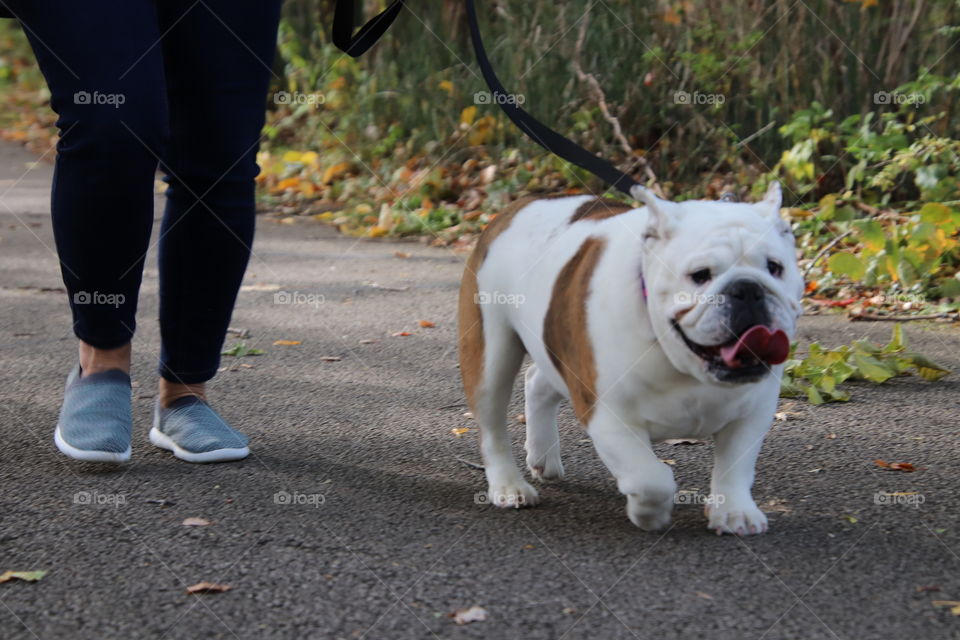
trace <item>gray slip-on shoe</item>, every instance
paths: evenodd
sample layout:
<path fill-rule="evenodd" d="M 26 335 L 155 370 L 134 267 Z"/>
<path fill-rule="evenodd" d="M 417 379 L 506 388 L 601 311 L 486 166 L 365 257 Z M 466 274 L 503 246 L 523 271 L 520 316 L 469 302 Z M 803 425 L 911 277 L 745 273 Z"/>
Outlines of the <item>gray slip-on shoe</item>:
<path fill-rule="evenodd" d="M 248 440 L 246 436 L 228 425 L 205 401 L 195 396 L 188 396 L 175 400 L 167 409 L 161 406 L 158 398 L 155 406 L 153 427 L 149 433 L 150 440 L 155 446 L 171 451 L 177 458 L 194 463 L 222 462 L 242 459 L 249 455 Z"/>
<path fill-rule="evenodd" d="M 54 436 L 55 443 L 59 450 L 69 457 L 88 462 L 110 462 L 119 463 L 127 461 L 131 454 L 132 415 L 131 398 L 131 381 L 128 374 L 118 369 L 111 370 L 80 376 L 80 367 L 78 363 L 67 378 L 63 403 Z"/>

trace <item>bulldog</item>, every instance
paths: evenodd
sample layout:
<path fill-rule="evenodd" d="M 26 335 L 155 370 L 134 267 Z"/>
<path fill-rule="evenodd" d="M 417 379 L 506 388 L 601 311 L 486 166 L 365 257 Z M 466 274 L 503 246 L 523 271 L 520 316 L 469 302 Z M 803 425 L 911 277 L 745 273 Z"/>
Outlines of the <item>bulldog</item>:
<path fill-rule="evenodd" d="M 546 481 L 563 477 L 557 420 L 559 402 L 567 399 L 625 498 L 628 518 L 640 528 L 654 531 L 668 526 L 678 493 L 672 470 L 653 452 L 652 443 L 672 438 L 713 439 L 715 452 L 710 494 L 704 502 L 710 530 L 741 535 L 765 532 L 769 523 L 750 495 L 756 460 L 775 413 L 782 371 L 799 316 L 803 282 L 796 262 L 795 242 L 788 224 L 780 218 L 781 196 L 779 184 L 772 185 L 761 202 L 750 204 L 720 201 L 667 202 L 639 185 L 630 194 L 646 206 L 636 207 L 587 195 L 526 199 L 512 203 L 488 225 L 467 262 L 459 297 L 459 356 L 466 397 L 479 424 L 489 503 L 505 507 L 533 506 L 539 493 L 524 477 L 513 458 L 506 420 L 514 380 L 527 353 L 533 363 L 525 373 L 526 465 L 535 480 Z"/>

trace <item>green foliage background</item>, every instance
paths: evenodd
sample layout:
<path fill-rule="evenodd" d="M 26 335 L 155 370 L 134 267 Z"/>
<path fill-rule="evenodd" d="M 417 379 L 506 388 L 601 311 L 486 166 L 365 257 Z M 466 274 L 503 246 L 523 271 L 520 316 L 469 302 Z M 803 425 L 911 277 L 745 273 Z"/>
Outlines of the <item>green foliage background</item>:
<path fill-rule="evenodd" d="M 958 29 L 960 4 L 954 0 L 804 0 L 622 0 L 551 2 L 533 0 L 521 2 L 477 2 L 488 51 L 507 89 L 526 97 L 525 108 L 599 154 L 622 161 L 626 158 L 586 86 L 576 80 L 571 64 L 581 23 L 589 19 L 579 60 L 584 71 L 595 75 L 632 148 L 646 154 L 656 175 L 675 194 L 689 190 L 715 174 L 731 171 L 746 179 L 779 163 L 782 153 L 806 133 L 801 122 L 788 130 L 779 129 L 807 110 L 834 127 L 855 115 L 851 128 L 865 123 L 881 136 L 885 114 L 896 113 L 901 105 L 877 102 L 874 97 L 906 85 L 924 94 L 924 104 L 911 105 L 913 121 L 943 113 L 924 125 L 932 136 L 956 140 L 960 129 L 957 118 Z M 350 68 L 352 110 L 328 124 L 356 149 L 368 148 L 363 135 L 369 126 L 416 149 L 451 138 L 463 107 L 473 104 L 473 93 L 487 90 L 475 67 L 460 0 L 410 2 L 384 42 Z M 329 45 L 331 0 L 300 0 L 287 3 L 282 50 L 286 88 L 322 92 L 328 79 L 343 72 L 340 54 Z M 526 157 L 540 152 L 513 127 L 501 126 L 489 142 L 496 148 L 519 147 Z M 810 189 L 794 184 L 799 196 L 819 197 L 840 187 L 845 176 L 827 170 L 828 176 Z M 722 104 L 678 104 L 674 98 L 677 91 L 723 96 Z M 319 128 L 277 133 L 290 143 Z M 843 139 L 831 149 L 811 149 L 834 158 L 844 152 Z M 386 3 L 370 1 L 364 3 L 368 17 Z M 454 84 L 450 94 L 438 88 L 444 79 Z M 493 104 L 480 109 L 501 120 Z M 740 141 L 769 126 L 746 145 Z"/>

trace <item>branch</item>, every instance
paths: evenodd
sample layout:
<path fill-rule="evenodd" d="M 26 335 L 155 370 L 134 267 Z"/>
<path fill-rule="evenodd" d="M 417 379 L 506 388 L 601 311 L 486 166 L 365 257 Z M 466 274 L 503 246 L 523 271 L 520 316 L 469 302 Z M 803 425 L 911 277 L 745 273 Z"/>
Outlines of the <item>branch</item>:
<path fill-rule="evenodd" d="M 612 127 L 614 137 L 626 155 L 642 168 L 653 190 L 663 197 L 663 193 L 659 186 L 656 176 L 645 159 L 635 153 L 625 136 L 618 118 L 611 113 L 605 98 L 602 88 L 594 75 L 584 71 L 580 62 L 582 47 L 585 39 L 589 18 L 589 6 L 583 16 L 575 45 L 572 66 L 579 81 L 584 82 L 588 85 L 604 118 Z"/>

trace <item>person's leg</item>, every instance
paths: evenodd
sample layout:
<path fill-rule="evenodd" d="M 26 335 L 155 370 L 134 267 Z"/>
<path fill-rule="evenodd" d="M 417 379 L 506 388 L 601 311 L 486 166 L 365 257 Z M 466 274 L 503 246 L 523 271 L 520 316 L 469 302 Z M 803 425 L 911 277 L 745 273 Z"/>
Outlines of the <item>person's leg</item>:
<path fill-rule="evenodd" d="M 154 45 L 160 36 L 153 0 L 91 0 L 81 4 L 52 0 L 6 0 L 26 31 L 48 85 L 60 132 L 51 201 L 53 231 L 73 317 L 75 334 L 80 340 L 79 361 L 68 377 L 54 439 L 59 450 L 70 457 L 94 462 L 122 462 L 129 459 L 132 428 L 131 385 L 129 375 L 130 341 L 134 332 L 138 293 L 153 219 L 153 180 L 166 135 L 167 114 L 162 59 Z"/>
<path fill-rule="evenodd" d="M 27 33 L 51 92 L 51 106 L 58 115 L 57 125 L 60 131 L 51 203 L 54 236 L 73 317 L 75 333 L 80 340 L 80 363 L 84 375 L 115 368 L 129 372 L 130 341 L 134 331 L 138 292 L 153 219 L 153 179 L 164 141 L 167 118 L 161 54 L 151 47 L 161 35 L 151 0 L 92 0 L 81 5 L 53 0 L 6 0 Z"/>
<path fill-rule="evenodd" d="M 258 172 L 256 160 L 279 18 L 280 0 L 210 0 L 196 5 L 188 0 L 168 0 L 158 6 L 161 27 L 167 31 L 161 43 L 167 76 L 172 141 L 163 165 L 169 186 L 160 242 L 161 403 L 166 406 L 182 396 L 204 396 L 203 383 L 215 376 L 226 331 L 249 256 L 255 225 L 254 179 Z"/>
<path fill-rule="evenodd" d="M 170 25 L 162 43 L 169 93 L 171 144 L 163 163 L 169 185 L 159 253 L 160 278 L 161 382 L 150 441 L 188 462 L 232 461 L 248 456 L 247 437 L 230 427 L 206 402 L 204 383 L 215 375 L 225 334 L 250 253 L 255 223 L 254 180 L 258 172 L 256 157 L 279 19 L 280 0 L 209 0 L 196 6 L 187 0 L 169 0 L 158 6 L 162 26 Z"/>

